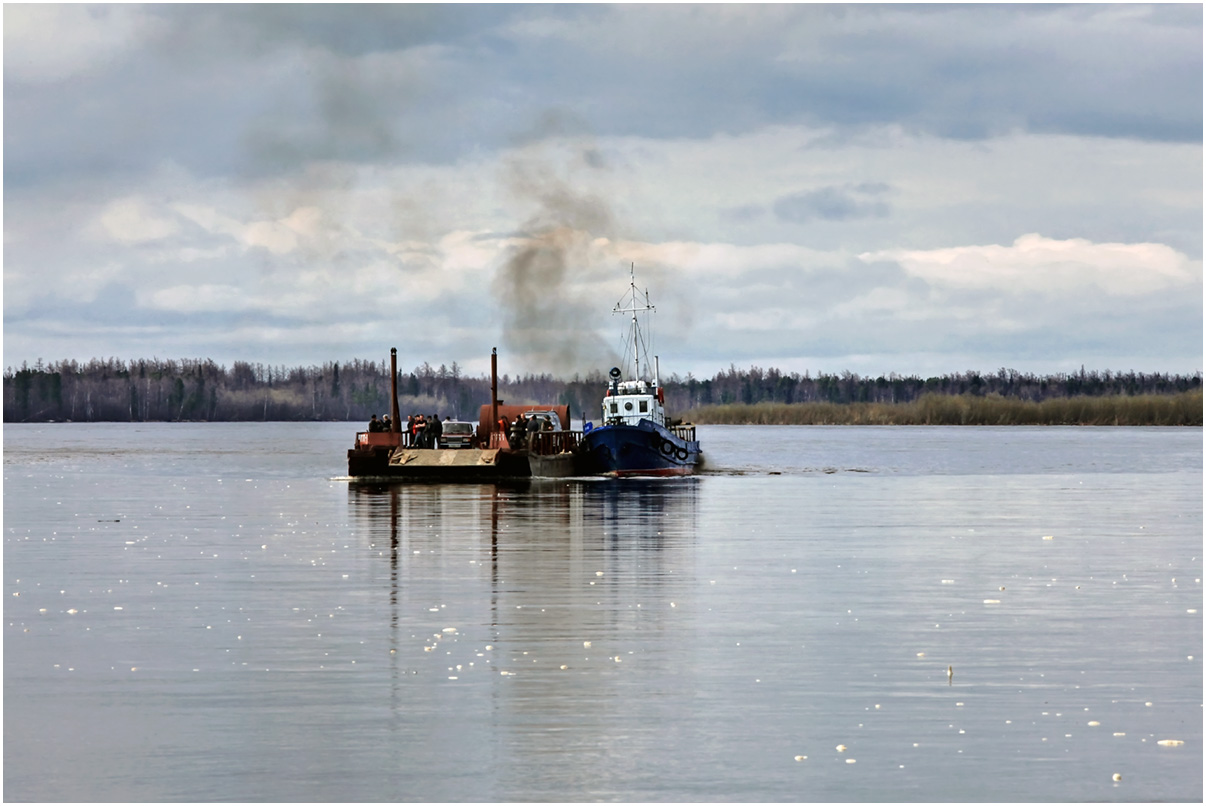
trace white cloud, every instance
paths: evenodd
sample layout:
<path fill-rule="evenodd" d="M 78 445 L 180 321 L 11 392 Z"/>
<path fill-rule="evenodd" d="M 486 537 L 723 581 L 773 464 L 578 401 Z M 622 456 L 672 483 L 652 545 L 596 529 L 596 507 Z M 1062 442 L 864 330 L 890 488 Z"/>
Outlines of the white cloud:
<path fill-rule="evenodd" d="M 171 205 L 172 209 L 187 219 L 193 222 L 208 232 L 230 235 L 234 235 L 241 230 L 242 225 L 233 218 L 220 212 L 213 205 L 179 202 Z"/>
<path fill-rule="evenodd" d="M 177 202 L 171 206 L 178 214 L 191 221 L 210 233 L 229 237 L 244 247 L 261 247 L 278 256 L 285 255 L 295 251 L 303 241 L 316 239 L 323 231 L 323 215 L 321 210 L 312 206 L 298 207 L 282 218 L 269 220 L 253 220 L 245 222 L 210 205 L 187 202 Z"/>
<path fill-rule="evenodd" d="M 242 228 L 241 235 L 242 242 L 251 247 L 262 247 L 277 255 L 287 254 L 297 248 L 298 242 L 298 232 L 283 222 L 275 221 L 255 221 Z"/>
<path fill-rule="evenodd" d="M 815 324 L 815 318 L 807 315 L 798 310 L 771 305 L 754 311 L 717 312 L 712 318 L 715 323 L 725 330 L 740 330 L 781 333 L 787 331 L 797 330 Z"/>
<path fill-rule="evenodd" d="M 488 283 L 492 276 L 491 268 L 500 255 L 497 242 L 477 240 L 474 232 L 464 231 L 453 231 L 442 237 L 436 245 L 435 264 L 431 264 L 439 274 L 441 283 L 447 288 L 464 289 L 476 284 Z"/>
<path fill-rule="evenodd" d="M 1148 224 L 1135 221 L 1135 210 L 1173 231 L 1186 210 L 1201 213 L 1184 166 L 1200 165 L 1201 147 L 1022 135 L 979 143 L 953 142 L 886 129 L 855 139 L 812 128 L 780 126 L 748 134 L 666 141 L 638 137 L 565 140 L 546 146 L 524 164 L 538 190 L 565 189 L 568 201 L 599 200 L 613 215 L 595 231 L 573 230 L 560 302 L 571 311 L 577 337 L 611 345 L 620 323 L 608 312 L 625 291 L 630 261 L 658 307 L 657 334 L 665 371 L 708 374 L 732 362 L 806 368 L 805 357 L 820 355 L 832 371 L 850 356 L 878 355 L 876 371 L 914 371 L 907 356 L 992 348 L 986 365 L 1024 365 L 1007 357 L 1028 349 L 1066 356 L 1088 342 L 1081 322 L 1126 320 L 1126 332 L 1093 334 L 1095 354 L 1135 343 L 1161 356 L 1198 354 L 1158 335 L 1170 309 L 1183 321 L 1199 286 L 1202 266 Z M 21 311 L 6 324 L 6 359 L 20 364 L 54 315 L 54 298 L 119 306 L 125 289 L 136 293 L 143 330 L 78 330 L 95 334 L 62 354 L 86 360 L 91 353 L 140 355 L 163 349 L 158 312 L 193 314 L 175 337 L 187 355 L 224 345 L 216 360 L 321 360 L 371 355 L 400 337 L 423 360 L 470 363 L 499 343 L 517 367 L 522 356 L 500 339 L 500 324 L 519 326 L 503 314 L 494 278 L 519 243 L 546 222 L 531 211 L 544 196 L 516 194 L 508 179 L 513 154 L 481 152 L 460 162 L 329 164 L 271 177 L 201 177 L 182 170 L 95 191 L 102 204 L 80 202 L 72 219 L 48 200 L 14 209 L 6 225 L 6 312 Z M 863 187 L 866 182 L 891 187 L 891 214 L 884 219 L 777 221 L 773 200 L 823 187 Z M 47 288 L 35 278 L 44 266 L 70 281 Z M 89 222 L 105 242 L 82 241 L 78 222 Z M 1018 235 L 1063 217 L 1045 236 Z M 724 212 L 740 206 L 764 213 L 736 219 Z M 591 147 L 603 156 L 596 168 L 580 157 Z M 985 364 L 961 358 L 954 370 Z"/>
<path fill-rule="evenodd" d="M 411 303 L 416 305 L 434 299 L 438 293 L 438 281 L 430 275 L 417 278 L 403 276 L 395 265 L 382 261 L 375 261 L 354 270 L 346 284 L 346 293 L 352 297 L 362 299 L 365 305 L 378 312 L 384 312 L 394 306 Z M 316 275 L 306 290 L 311 291 L 328 284 L 329 279 L 324 275 L 321 281 Z M 336 293 L 336 289 L 331 287 L 330 292 Z"/>
<path fill-rule="evenodd" d="M 167 238 L 179 232 L 178 224 L 174 220 L 156 214 L 144 200 L 132 197 L 113 201 L 105 207 L 98 219 L 99 227 L 111 238 L 124 245 L 135 245 Z"/>
<path fill-rule="evenodd" d="M 742 245 L 730 243 L 673 241 L 660 243 L 619 242 L 616 246 L 617 257 L 624 261 L 653 263 L 680 272 L 693 280 L 714 282 L 727 280 L 738 281 L 754 269 L 788 269 L 810 271 L 831 267 L 841 260 L 841 256 L 790 243 L 777 243 Z"/>
<path fill-rule="evenodd" d="M 141 301 L 146 306 L 161 310 L 182 313 L 214 312 L 227 313 L 254 309 L 258 305 L 243 287 L 228 285 L 203 284 L 201 285 L 177 285 L 147 293 Z"/>
<path fill-rule="evenodd" d="M 887 316 L 898 317 L 905 320 L 922 320 L 933 314 L 928 305 L 920 304 L 924 302 L 901 288 L 875 287 L 851 300 L 839 303 L 831 307 L 828 312 L 833 319 L 845 319 L 850 317 L 875 316 Z"/>
<path fill-rule="evenodd" d="M 1027 234 L 1017 238 L 1012 245 L 985 245 L 926 250 L 885 250 L 858 255 L 865 262 L 890 261 L 898 263 L 908 274 L 940 287 L 999 291 L 1003 293 L 1035 293 L 1047 296 L 1059 296 L 1094 287 L 1114 296 L 1146 294 L 1192 283 L 1201 272 L 1201 264 L 1162 244 L 1093 243 L 1084 239 L 1055 240 L 1036 234 Z"/>
<path fill-rule="evenodd" d="M 61 310 L 96 304 L 100 294 L 109 286 L 121 286 L 129 276 L 125 265 L 114 261 L 96 260 L 84 262 L 67 267 L 40 267 L 30 270 L 14 269 L 5 264 L 3 288 L 5 323 L 4 344 L 16 341 L 23 328 L 11 328 L 9 322 L 14 317 L 33 320 L 28 326 L 35 331 L 43 329 L 43 322 L 51 322 L 61 316 Z M 95 343 L 84 340 L 80 343 L 87 347 Z"/>
<path fill-rule="evenodd" d="M 138 5 L 104 5 L 23 3 L 4 5 L 4 68 L 5 78 L 34 83 L 54 82 L 79 75 L 138 47 L 162 27 Z"/>

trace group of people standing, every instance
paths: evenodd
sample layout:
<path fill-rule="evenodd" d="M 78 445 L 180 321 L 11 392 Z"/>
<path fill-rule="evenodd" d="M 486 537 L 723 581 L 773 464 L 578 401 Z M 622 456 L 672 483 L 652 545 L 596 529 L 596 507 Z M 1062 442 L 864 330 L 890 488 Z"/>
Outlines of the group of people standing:
<path fill-rule="evenodd" d="M 408 416 L 404 431 L 410 435 L 410 442 L 413 447 L 420 448 L 438 449 L 443 431 L 442 424 L 437 414 L 432 414 L 429 420 L 422 414 Z M 368 432 L 391 432 L 392 424 L 390 415 L 385 415 L 379 420 L 374 413 L 368 424 Z"/>
<path fill-rule="evenodd" d="M 532 436 L 539 432 L 556 430 L 549 415 L 534 414 L 527 416 L 521 412 L 508 426 L 504 417 L 500 418 L 499 429 L 508 435 L 509 444 L 515 449 L 526 448 L 530 446 Z M 432 414 L 429 420 L 424 414 L 409 415 L 403 429 L 409 436 L 410 447 L 429 449 L 440 449 L 443 426 L 438 414 Z M 380 419 L 373 413 L 368 424 L 368 432 L 390 432 L 392 424 L 389 415 L 385 415 Z"/>
<path fill-rule="evenodd" d="M 412 446 L 419 448 L 436 449 L 440 448 L 440 441 L 443 431 L 442 424 L 438 414 L 432 414 L 430 421 L 421 414 L 408 416 L 408 430 L 411 435 Z"/>
<path fill-rule="evenodd" d="M 530 437 L 540 431 L 550 431 L 554 430 L 552 422 L 548 415 L 527 417 L 521 412 L 506 430 L 508 437 L 509 444 L 516 449 L 530 446 Z"/>

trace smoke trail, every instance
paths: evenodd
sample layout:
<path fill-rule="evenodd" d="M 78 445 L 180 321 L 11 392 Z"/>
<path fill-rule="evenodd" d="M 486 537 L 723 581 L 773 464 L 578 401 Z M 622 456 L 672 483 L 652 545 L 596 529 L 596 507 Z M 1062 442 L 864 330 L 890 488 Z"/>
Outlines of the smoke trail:
<path fill-rule="evenodd" d="M 535 203 L 537 209 L 522 226 L 509 247 L 494 280 L 494 291 L 504 313 L 502 344 L 529 370 L 565 376 L 611 366 L 619 358 L 592 326 L 611 310 L 612 301 L 590 297 L 582 287 L 589 278 L 592 245 L 597 239 L 614 237 L 615 219 L 605 200 L 589 192 L 578 190 L 544 158 L 513 159 L 508 165 L 508 186 L 519 199 Z M 584 146 L 573 157 L 578 166 L 594 172 L 604 166 L 596 150 Z"/>

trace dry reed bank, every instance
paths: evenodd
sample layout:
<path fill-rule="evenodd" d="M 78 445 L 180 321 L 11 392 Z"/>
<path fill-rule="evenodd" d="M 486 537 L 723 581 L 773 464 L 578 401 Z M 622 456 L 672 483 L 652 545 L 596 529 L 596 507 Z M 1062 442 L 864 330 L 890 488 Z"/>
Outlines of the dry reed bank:
<path fill-rule="evenodd" d="M 926 394 L 914 401 L 901 403 L 863 402 L 840 404 L 827 402 L 731 404 L 703 406 L 692 409 L 683 417 L 687 421 L 702 424 L 819 425 L 1074 425 L 1203 426 L 1203 392 L 1199 390 L 1171 395 L 1115 395 L 1100 397 L 1081 396 L 1049 399 L 1037 402 L 995 396 Z"/>

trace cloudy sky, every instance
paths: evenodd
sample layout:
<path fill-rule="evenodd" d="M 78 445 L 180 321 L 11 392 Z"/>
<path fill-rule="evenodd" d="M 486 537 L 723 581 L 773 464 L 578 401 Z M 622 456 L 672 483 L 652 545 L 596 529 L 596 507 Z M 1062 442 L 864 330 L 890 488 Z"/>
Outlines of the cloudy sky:
<path fill-rule="evenodd" d="M 665 374 L 708 376 L 733 364 L 803 371 L 922 374 L 1010 368 L 1041 373 L 1086 369 L 1191 372 L 1202 369 L 1203 30 L 1201 5 L 950 6 L 850 5 L 313 5 L 4 5 L 4 363 L 69 359 L 205 358 L 296 365 L 385 357 L 397 345 L 401 367 L 456 362 L 472 374 L 486 371 L 495 345 L 504 371 L 588 372 L 614 363 L 625 322 L 611 311 L 627 288 L 630 264 L 657 307 L 652 339 Z"/>

